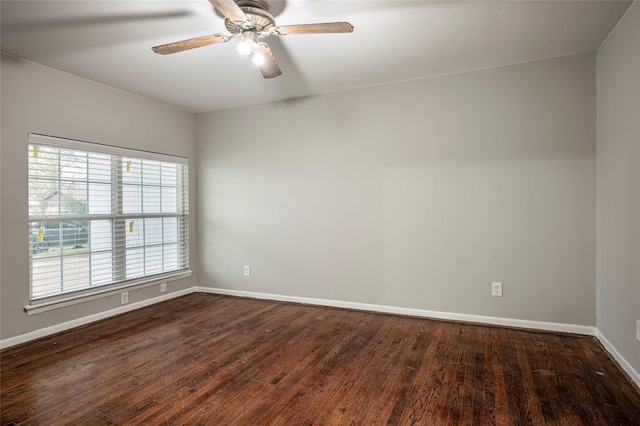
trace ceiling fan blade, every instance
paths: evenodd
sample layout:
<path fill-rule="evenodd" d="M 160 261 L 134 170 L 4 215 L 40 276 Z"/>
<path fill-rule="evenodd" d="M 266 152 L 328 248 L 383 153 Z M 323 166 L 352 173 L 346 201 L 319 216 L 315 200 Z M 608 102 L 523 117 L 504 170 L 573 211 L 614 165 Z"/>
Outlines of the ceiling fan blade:
<path fill-rule="evenodd" d="M 248 21 L 249 19 L 239 6 L 232 0 L 209 0 L 212 5 L 222 14 L 227 18 L 233 21 L 239 22 Z"/>
<path fill-rule="evenodd" d="M 156 53 L 164 55 L 175 53 L 187 50 L 210 45 L 222 43 L 229 41 L 230 37 L 223 34 L 214 34 L 210 35 L 194 38 L 184 40 L 153 47 L 152 50 Z"/>
<path fill-rule="evenodd" d="M 263 63 L 258 66 L 264 78 L 267 79 L 274 78 L 282 74 L 282 72 L 274 56 L 269 47 L 266 43 L 260 43 L 254 50 L 254 54 L 261 54 L 265 57 Z"/>
<path fill-rule="evenodd" d="M 273 31 L 277 34 L 283 35 L 296 34 L 307 34 L 330 33 L 352 33 L 354 28 L 349 22 L 332 22 L 330 23 L 302 24 L 294 25 L 287 25 L 275 27 Z"/>

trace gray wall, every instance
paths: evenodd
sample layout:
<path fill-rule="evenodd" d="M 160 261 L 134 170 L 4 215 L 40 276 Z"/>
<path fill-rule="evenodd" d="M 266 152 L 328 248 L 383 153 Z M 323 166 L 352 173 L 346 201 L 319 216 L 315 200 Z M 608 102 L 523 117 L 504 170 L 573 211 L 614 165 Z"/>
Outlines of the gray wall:
<path fill-rule="evenodd" d="M 198 121 L 199 256 L 199 285 L 229 289 L 570 324 L 595 326 L 596 127 L 595 52 L 558 58 L 199 115 Z M 490 297 L 491 281 L 504 282 L 504 298 Z M 241 276 L 244 264 L 252 266 L 252 277 Z"/>
<path fill-rule="evenodd" d="M 140 97 L 29 62 L 2 55 L 1 72 L 2 121 L 1 136 L 1 251 L 1 291 L 0 338 L 4 339 L 121 306 L 117 295 L 27 317 L 22 308 L 29 302 L 28 267 L 27 155 L 27 134 L 32 132 L 189 157 L 194 163 L 195 157 L 195 116 Z M 197 269 L 197 260 L 194 250 L 196 246 L 196 203 L 195 168 L 192 162 L 191 185 L 191 261 L 193 269 Z M 129 292 L 130 304 L 160 295 L 156 286 Z M 168 283 L 168 293 L 196 285 L 196 274 L 189 279 Z"/>
<path fill-rule="evenodd" d="M 632 366 L 640 375 L 640 343 L 635 338 L 635 321 L 640 319 L 640 4 L 635 2 L 599 49 L 597 63 L 598 116 L 597 120 L 598 174 L 598 231 L 597 246 L 598 254 L 597 277 L 597 326 L 600 332 Z"/>

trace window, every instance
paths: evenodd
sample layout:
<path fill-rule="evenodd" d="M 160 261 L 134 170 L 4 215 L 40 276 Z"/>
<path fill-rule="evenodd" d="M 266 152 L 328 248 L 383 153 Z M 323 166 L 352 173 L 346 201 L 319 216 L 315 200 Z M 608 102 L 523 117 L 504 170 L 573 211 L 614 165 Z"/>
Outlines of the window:
<path fill-rule="evenodd" d="M 30 298 L 32 302 L 77 292 L 92 292 L 97 287 L 133 284 L 146 280 L 159 278 L 188 269 L 188 171 L 187 160 L 182 158 L 68 140 L 34 134 L 30 134 L 28 151 L 30 271 Z"/>

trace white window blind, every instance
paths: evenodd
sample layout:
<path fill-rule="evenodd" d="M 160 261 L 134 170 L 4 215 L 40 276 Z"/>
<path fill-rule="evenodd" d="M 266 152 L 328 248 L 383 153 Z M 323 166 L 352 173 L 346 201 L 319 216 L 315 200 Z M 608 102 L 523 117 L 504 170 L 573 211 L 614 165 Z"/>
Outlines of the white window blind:
<path fill-rule="evenodd" d="M 30 133 L 28 151 L 30 271 L 30 298 L 32 302 L 76 292 L 90 292 L 93 288 L 125 283 L 143 277 L 157 276 L 188 269 L 188 161 L 183 158 L 69 140 Z"/>

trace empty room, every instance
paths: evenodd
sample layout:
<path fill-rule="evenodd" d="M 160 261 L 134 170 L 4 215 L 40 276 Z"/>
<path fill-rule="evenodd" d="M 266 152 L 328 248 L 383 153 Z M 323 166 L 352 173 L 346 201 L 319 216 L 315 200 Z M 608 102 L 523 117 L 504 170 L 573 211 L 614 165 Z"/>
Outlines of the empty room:
<path fill-rule="evenodd" d="M 640 425 L 640 1 L 206 0 L 168 1 L 0 1 L 0 85 L 0 425 L 547 425 Z"/>

